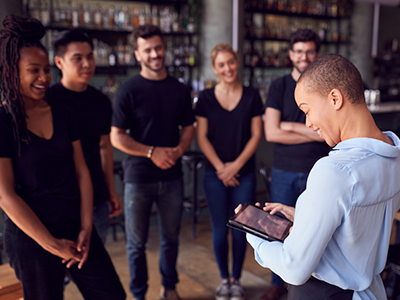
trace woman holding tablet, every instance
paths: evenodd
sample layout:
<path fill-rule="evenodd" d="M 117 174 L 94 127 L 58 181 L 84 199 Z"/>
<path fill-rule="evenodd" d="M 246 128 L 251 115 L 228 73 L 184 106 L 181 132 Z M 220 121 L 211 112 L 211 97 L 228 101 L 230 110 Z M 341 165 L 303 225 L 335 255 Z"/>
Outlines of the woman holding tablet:
<path fill-rule="evenodd" d="M 339 299 L 387 299 L 380 274 L 385 267 L 393 219 L 400 206 L 400 140 L 393 132 L 383 132 L 377 127 L 364 99 L 364 89 L 360 73 L 351 62 L 339 55 L 329 54 L 317 58 L 304 72 L 298 80 L 295 95 L 297 105 L 306 115 L 306 124 L 322 137 L 333 149 L 329 155 L 319 160 L 312 169 L 308 178 L 306 189 L 300 196 L 294 209 L 281 204 L 267 204 L 264 209 L 282 213 L 294 222 L 291 232 L 284 242 L 269 242 L 248 234 L 247 239 L 255 250 L 255 258 L 263 266 L 269 268 L 289 284 L 288 300 Z"/>

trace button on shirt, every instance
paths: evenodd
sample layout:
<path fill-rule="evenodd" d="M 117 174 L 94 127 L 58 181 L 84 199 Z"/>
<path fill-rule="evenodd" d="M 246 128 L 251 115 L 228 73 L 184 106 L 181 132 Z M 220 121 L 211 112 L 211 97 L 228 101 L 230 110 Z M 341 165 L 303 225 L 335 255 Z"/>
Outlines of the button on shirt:
<path fill-rule="evenodd" d="M 284 242 L 269 242 L 247 233 L 247 239 L 254 249 L 257 262 L 264 267 L 268 267 L 292 285 L 300 285 L 306 282 L 311 276 L 342 288 L 354 290 L 353 299 L 387 299 L 380 274 L 385 267 L 393 219 L 400 206 L 400 140 L 393 132 L 384 133 L 393 140 L 395 146 L 371 138 L 356 138 L 344 141 L 335 146 L 328 156 L 319 160 L 310 172 L 306 189 L 299 197 L 296 206 L 293 230 Z"/>

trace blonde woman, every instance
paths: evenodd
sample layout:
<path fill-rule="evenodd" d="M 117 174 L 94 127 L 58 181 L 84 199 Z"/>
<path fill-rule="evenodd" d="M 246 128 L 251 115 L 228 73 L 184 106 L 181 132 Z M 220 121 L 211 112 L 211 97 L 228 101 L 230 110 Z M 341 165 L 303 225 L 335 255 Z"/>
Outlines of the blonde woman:
<path fill-rule="evenodd" d="M 244 292 L 239 282 L 246 249 L 246 242 L 244 233 L 237 231 L 232 232 L 233 270 L 229 273 L 228 266 L 228 257 L 229 247 L 227 238 L 228 230 L 226 224 L 229 218 L 234 212 L 234 208 L 240 204 L 253 201 L 256 184 L 255 171 L 255 152 L 259 144 L 262 133 L 262 104 L 258 91 L 252 88 L 243 86 L 240 82 L 238 76 L 239 61 L 231 46 L 224 44 L 219 44 L 211 51 L 212 69 L 218 79 L 216 86 L 200 93 L 198 102 L 195 110 L 197 122 L 197 135 L 199 145 L 207 160 L 205 166 L 203 184 L 212 224 L 214 251 L 222 280 L 216 291 L 216 300 L 239 300 L 244 299 Z"/>

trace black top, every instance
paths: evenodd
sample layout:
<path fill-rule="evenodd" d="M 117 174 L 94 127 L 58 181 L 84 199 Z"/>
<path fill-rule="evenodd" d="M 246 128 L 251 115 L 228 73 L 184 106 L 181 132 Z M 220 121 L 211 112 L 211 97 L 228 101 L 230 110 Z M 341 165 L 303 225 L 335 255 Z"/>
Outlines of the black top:
<path fill-rule="evenodd" d="M 92 179 L 94 194 L 94 206 L 104 203 L 109 201 L 109 193 L 104 174 L 102 169 L 101 162 L 100 150 L 99 146 L 101 135 L 107 135 L 110 133 L 111 121 L 111 102 L 105 95 L 93 87 L 89 86 L 85 92 L 75 92 L 67 89 L 59 82 L 51 86 L 50 93 L 53 98 L 61 101 L 73 110 L 76 114 L 78 121 L 81 142 L 85 159 Z"/>
<path fill-rule="evenodd" d="M 275 143 L 273 163 L 273 167 L 282 170 L 287 171 L 308 173 L 311 169 L 316 161 L 322 157 L 327 155 L 331 148 L 324 142 L 308 142 L 310 143 L 292 144 L 287 144 Z M 272 82 L 268 95 L 265 107 L 271 107 L 281 111 L 281 121 L 305 123 L 306 116 L 298 107 L 294 98 L 294 94 L 296 83 L 290 73 Z"/>
<path fill-rule="evenodd" d="M 30 144 L 21 143 L 21 151 L 19 156 L 17 143 L 13 136 L 11 116 L 7 114 L 4 108 L 0 106 L 0 157 L 12 158 L 16 192 L 30 207 L 43 223 L 51 223 L 76 220 L 80 218 L 80 193 L 74 165 L 72 142 L 79 139 L 79 133 L 76 120 L 71 111 L 61 103 L 56 103 L 51 105 L 53 121 L 53 136 L 48 140 L 40 137 L 29 131 Z"/>
<path fill-rule="evenodd" d="M 148 80 L 144 78 L 139 74 L 129 80 L 123 85 L 119 89 L 115 95 L 113 102 L 113 109 L 112 126 L 123 129 L 129 129 L 129 135 L 136 141 L 143 144 L 164 147 L 174 147 L 178 145 L 180 137 L 179 126 L 185 127 L 193 124 L 195 119 L 191 104 L 191 98 L 187 87 L 171 76 L 159 81 Z M 131 183 L 148 183 L 160 181 L 169 181 L 182 177 L 181 163 L 179 159 L 175 166 L 166 170 L 159 169 L 148 157 L 129 156 L 123 161 L 124 175 L 124 181 Z"/>
<path fill-rule="evenodd" d="M 258 91 L 249 87 L 243 87 L 243 94 L 237 106 L 231 111 L 222 108 L 215 96 L 214 87 L 203 91 L 199 95 L 197 106 L 196 104 L 195 114 L 208 119 L 208 126 L 207 137 L 213 146 L 218 156 L 224 163 L 234 161 L 240 155 L 251 136 L 251 121 L 253 117 L 262 115 L 262 102 Z M 242 168 L 239 173 L 244 175 L 255 171 L 255 155 L 253 155 Z M 215 171 L 215 169 L 207 159 L 205 167 L 209 169 Z"/>

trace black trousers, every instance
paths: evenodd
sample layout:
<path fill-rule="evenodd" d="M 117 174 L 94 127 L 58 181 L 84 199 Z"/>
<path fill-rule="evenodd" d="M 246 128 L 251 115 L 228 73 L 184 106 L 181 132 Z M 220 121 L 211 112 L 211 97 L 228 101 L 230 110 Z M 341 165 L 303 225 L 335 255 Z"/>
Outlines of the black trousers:
<path fill-rule="evenodd" d="M 23 286 L 24 300 L 63 300 L 64 279 L 66 272 L 75 283 L 86 300 L 121 300 L 126 299 L 126 295 L 109 256 L 96 232 L 94 228 L 91 238 L 88 260 L 80 270 L 77 267 L 78 263 L 68 269 L 61 262 L 62 259 L 46 251 L 8 219 L 6 220 L 4 229 L 5 233 L 4 238 L 5 252 L 8 257 L 11 266 L 15 271 L 17 277 Z M 65 223 L 46 225 L 49 230 L 55 237 L 68 239 L 76 241 L 80 228 L 79 221 Z"/>
<path fill-rule="evenodd" d="M 302 285 L 296 286 L 292 285 L 288 285 L 288 295 L 287 300 L 352 300 L 354 291 L 352 290 L 344 290 L 338 287 L 317 279 L 311 277 L 307 282 Z"/>

